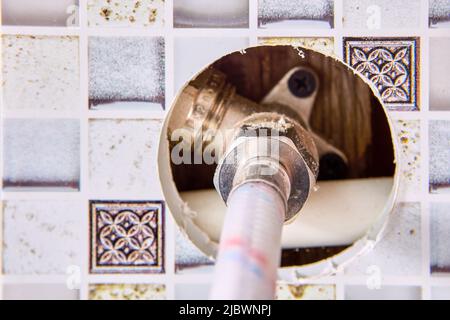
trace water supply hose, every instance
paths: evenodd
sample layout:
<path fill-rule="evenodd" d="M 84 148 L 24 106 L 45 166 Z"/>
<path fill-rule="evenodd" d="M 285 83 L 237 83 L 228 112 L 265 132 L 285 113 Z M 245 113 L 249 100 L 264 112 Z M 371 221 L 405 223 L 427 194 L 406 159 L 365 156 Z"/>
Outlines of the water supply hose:
<path fill-rule="evenodd" d="M 211 294 L 211 299 L 273 299 L 274 295 L 281 250 L 281 231 L 285 219 L 286 207 L 285 201 L 277 190 L 265 182 L 258 182 L 250 181 L 239 186 L 233 190 L 228 199 L 228 206 L 221 237 L 219 251 L 216 263 L 215 279 Z"/>

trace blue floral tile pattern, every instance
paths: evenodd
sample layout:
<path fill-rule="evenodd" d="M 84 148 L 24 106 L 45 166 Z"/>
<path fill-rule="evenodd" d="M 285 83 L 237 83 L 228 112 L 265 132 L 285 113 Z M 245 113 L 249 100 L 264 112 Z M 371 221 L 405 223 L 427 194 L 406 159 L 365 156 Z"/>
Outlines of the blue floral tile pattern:
<path fill-rule="evenodd" d="M 346 62 L 356 70 L 373 82 L 373 83 L 378 90 L 385 105 L 391 110 L 395 111 L 418 110 L 419 106 L 418 92 L 419 78 L 418 66 L 419 60 L 419 38 L 344 38 L 344 55 Z"/>
<path fill-rule="evenodd" d="M 159 201 L 91 201 L 90 205 L 91 237 L 91 273 L 163 273 L 163 203 Z"/>

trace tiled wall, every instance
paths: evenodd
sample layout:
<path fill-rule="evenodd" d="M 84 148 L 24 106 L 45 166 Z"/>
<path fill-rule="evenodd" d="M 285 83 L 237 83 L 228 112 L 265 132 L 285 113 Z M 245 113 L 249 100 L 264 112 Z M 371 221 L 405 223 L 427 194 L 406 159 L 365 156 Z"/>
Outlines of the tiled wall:
<path fill-rule="evenodd" d="M 165 206 L 156 171 L 157 147 L 162 122 L 176 91 L 199 69 L 225 53 L 262 43 L 285 43 L 305 45 L 341 58 L 374 82 L 386 105 L 400 143 L 400 185 L 398 201 L 384 237 L 374 250 L 337 274 L 305 283 L 279 284 L 277 296 L 281 299 L 317 299 L 400 298 L 411 299 L 450 298 L 450 85 L 450 0 L 337 0 L 333 1 L 247 0 L 214 1 L 213 7 L 205 0 L 48 0 L 37 2 L 29 0 L 2 0 L 2 139 L 1 143 L 2 209 L 1 285 L 3 298 L 140 299 L 206 298 L 211 282 L 212 263 L 177 230 Z"/>

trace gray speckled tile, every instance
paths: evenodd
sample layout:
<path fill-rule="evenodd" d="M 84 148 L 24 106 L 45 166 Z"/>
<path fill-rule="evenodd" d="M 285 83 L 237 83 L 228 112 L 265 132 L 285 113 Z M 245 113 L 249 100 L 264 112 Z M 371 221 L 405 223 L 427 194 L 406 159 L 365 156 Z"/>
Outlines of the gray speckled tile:
<path fill-rule="evenodd" d="M 420 207 L 419 203 L 399 203 L 391 214 L 384 236 L 376 245 L 373 250 L 353 261 L 345 270 L 346 274 L 353 275 L 368 275 L 370 270 L 373 266 L 377 267 L 381 276 L 420 276 L 421 272 L 421 238 L 420 215 Z"/>
<path fill-rule="evenodd" d="M 4 188 L 19 188 L 23 190 L 30 188 L 34 190 L 43 190 L 47 188 L 60 188 L 72 190 L 78 189 L 79 185 L 80 165 L 80 152 L 79 121 L 66 119 L 5 119 L 3 123 L 4 127 L 4 154 L 3 158 L 4 166 Z"/>
<path fill-rule="evenodd" d="M 5 201 L 3 214 L 4 220 L 3 231 L 4 235 L 3 264 L 4 274 L 65 274 L 68 267 L 75 265 L 81 267 L 81 236 L 82 229 L 81 216 L 83 212 L 81 203 L 76 201 L 51 201 L 39 200 L 33 201 L 23 200 Z"/>
<path fill-rule="evenodd" d="M 390 28 L 394 29 L 417 28 L 420 26 L 420 8 L 421 0 L 345 0 L 343 3 L 343 27 L 351 29 L 385 29 Z"/>
<path fill-rule="evenodd" d="M 450 121 L 440 120 L 431 120 L 429 124 L 429 178 L 430 192 L 435 193 L 450 193 Z"/>
<path fill-rule="evenodd" d="M 437 28 L 445 27 L 446 28 L 450 28 L 450 0 L 429 0 L 429 23 L 430 27 Z"/>
<path fill-rule="evenodd" d="M 91 190 L 98 194 L 118 193 L 130 195 L 141 194 L 160 194 L 160 184 L 158 179 L 156 166 L 157 158 L 157 148 L 160 134 L 161 120 L 106 120 L 101 119 L 89 121 L 89 173 Z"/>
<path fill-rule="evenodd" d="M 431 272 L 441 272 L 450 273 L 450 252 L 449 248 L 450 240 L 450 203 L 431 203 L 430 210 L 430 252 L 431 252 L 430 256 Z"/>
<path fill-rule="evenodd" d="M 203 253 L 189 240 L 182 233 L 177 227 L 176 229 L 176 237 L 175 260 L 176 273 L 192 273 L 206 271 L 212 271 L 212 267 L 215 263 L 210 259 Z"/>
<path fill-rule="evenodd" d="M 79 96 L 79 70 L 78 37 L 72 36 L 38 36 L 16 35 L 2 35 L 2 71 L 3 79 L 2 83 L 4 110 L 20 110 L 45 111 L 49 110 L 73 112 L 80 109 Z"/>
<path fill-rule="evenodd" d="M 299 1 L 295 0 L 258 0 L 258 23 L 261 28 L 332 28 L 334 24 L 334 4 L 332 0 Z"/>
<path fill-rule="evenodd" d="M 165 285 L 161 284 L 93 284 L 89 286 L 89 299 L 92 300 L 162 300 L 166 298 L 166 292 Z"/>
<path fill-rule="evenodd" d="M 88 0 L 87 5 L 88 26 L 116 26 L 131 27 L 135 26 L 140 27 L 162 27 L 164 23 L 165 0 Z"/>
<path fill-rule="evenodd" d="M 128 109 L 145 108 L 143 109 L 155 108 L 164 109 L 164 41 L 162 37 L 91 37 L 89 41 L 89 103 L 91 109 L 119 108 Z"/>

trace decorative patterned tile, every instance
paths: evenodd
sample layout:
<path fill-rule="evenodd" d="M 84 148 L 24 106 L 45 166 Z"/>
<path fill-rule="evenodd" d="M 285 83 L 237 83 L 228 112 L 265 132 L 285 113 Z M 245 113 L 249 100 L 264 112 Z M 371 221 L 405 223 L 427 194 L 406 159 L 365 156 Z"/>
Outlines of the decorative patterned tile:
<path fill-rule="evenodd" d="M 382 238 L 371 251 L 355 260 L 345 269 L 346 274 L 355 275 L 368 275 L 372 269 L 376 268 L 381 277 L 388 276 L 420 276 L 421 272 L 421 259 L 422 253 L 421 244 L 420 203 L 398 203 L 390 217 L 389 221 L 384 234 Z"/>
<path fill-rule="evenodd" d="M 173 0 L 173 12 L 174 27 L 179 28 L 244 28 L 248 27 L 249 11 L 249 0 L 237 0 L 217 1 L 216 0 L 212 6 L 210 0 Z"/>
<path fill-rule="evenodd" d="M 419 109 L 419 80 L 418 73 L 419 57 L 418 53 L 419 47 L 419 38 L 344 38 L 344 54 L 346 62 L 370 80 L 378 90 L 385 105 L 391 110 L 397 111 L 402 110 L 415 110 Z"/>
<path fill-rule="evenodd" d="M 348 300 L 421 300 L 421 288 L 417 286 L 382 286 L 378 289 L 371 289 L 366 286 L 360 285 L 350 285 L 345 287 L 345 299 Z"/>
<path fill-rule="evenodd" d="M 34 26 L 78 26 L 79 18 L 78 14 L 79 10 L 79 0 L 42 0 L 38 1 L 28 0 L 4 0 L 1 2 L 2 20 L 2 25 L 16 25 L 23 26 L 27 25 Z"/>
<path fill-rule="evenodd" d="M 157 148 L 160 134 L 161 120 L 109 120 L 99 119 L 89 121 L 89 174 L 91 190 L 99 195 L 116 193 L 117 194 L 134 196 L 138 194 L 147 195 L 145 194 L 160 195 L 160 186 L 157 174 Z"/>
<path fill-rule="evenodd" d="M 397 199 L 401 200 L 414 199 L 420 191 L 421 172 L 420 171 L 421 166 L 420 145 L 420 120 L 398 120 L 393 122 L 400 148 L 400 158 L 398 162 L 401 169 L 400 184 Z"/>
<path fill-rule="evenodd" d="M 278 284 L 276 292 L 276 299 L 279 300 L 335 300 L 335 285 L 300 285 L 282 284 Z"/>
<path fill-rule="evenodd" d="M 430 210 L 430 260 L 431 272 L 441 272 L 450 273 L 450 253 L 449 249 L 450 237 L 450 203 L 431 203 Z"/>
<path fill-rule="evenodd" d="M 165 0 L 88 0 L 87 6 L 88 24 L 90 26 L 118 26 L 131 27 L 135 26 L 142 27 L 162 27 L 164 23 Z"/>
<path fill-rule="evenodd" d="M 450 37 L 431 37 L 429 43 L 429 77 L 430 81 L 429 96 L 429 109 L 435 111 L 450 111 L 450 60 L 447 55 L 450 51 Z"/>
<path fill-rule="evenodd" d="M 7 274 L 66 274 L 69 267 L 77 266 L 81 268 L 81 240 L 80 235 L 82 231 L 81 218 L 82 209 L 79 201 L 53 201 L 37 200 L 33 201 L 23 200 L 16 200 L 4 202 L 3 241 L 4 246 L 3 253 L 3 271 Z"/>
<path fill-rule="evenodd" d="M 94 284 L 89 286 L 89 299 L 92 300 L 162 300 L 166 298 L 166 294 L 165 286 L 161 284 Z"/>
<path fill-rule="evenodd" d="M 450 28 L 450 0 L 429 0 L 429 23 L 430 27 L 437 28 L 443 28 L 441 27 Z"/>
<path fill-rule="evenodd" d="M 2 72 L 3 78 L 2 85 L 4 110 L 60 111 L 73 112 L 80 109 L 79 100 L 79 72 L 78 37 L 72 36 L 39 36 L 17 35 L 2 35 Z"/>
<path fill-rule="evenodd" d="M 261 28 L 297 28 L 301 27 L 308 28 L 332 28 L 334 24 L 334 4 L 332 0 L 299 1 L 295 0 L 258 0 L 258 23 Z"/>
<path fill-rule="evenodd" d="M 164 108 L 164 39 L 160 37 L 90 37 L 89 42 L 89 103 L 91 109 L 148 109 L 155 108 L 160 110 Z"/>
<path fill-rule="evenodd" d="M 159 201 L 90 201 L 90 208 L 91 249 L 90 268 L 92 273 L 160 273 L 164 271 L 163 263 L 164 257 L 163 248 L 163 203 Z"/>
<path fill-rule="evenodd" d="M 248 47 L 248 38 L 240 37 L 220 37 L 216 38 L 208 37 L 176 37 L 174 43 L 174 53 L 175 57 L 174 62 L 174 74 L 176 90 L 178 90 L 197 73 L 205 67 L 228 53 L 241 50 Z"/>
<path fill-rule="evenodd" d="M 361 29 L 393 29 L 416 28 L 420 27 L 420 10 L 422 0 L 345 0 L 343 3 L 343 26 L 346 28 Z"/>
<path fill-rule="evenodd" d="M 49 188 L 68 189 L 72 191 L 79 188 L 80 162 L 80 154 L 79 121 L 67 119 L 5 119 L 3 123 L 4 129 L 3 163 L 4 167 L 3 186 L 8 189 L 19 188 L 23 190 L 30 188 L 34 190 L 44 190 Z"/>
<path fill-rule="evenodd" d="M 450 121 L 440 120 L 433 120 L 429 122 L 429 184 L 431 193 L 450 193 Z"/>

